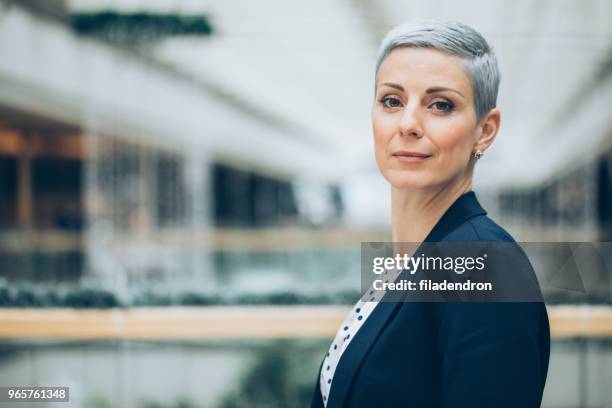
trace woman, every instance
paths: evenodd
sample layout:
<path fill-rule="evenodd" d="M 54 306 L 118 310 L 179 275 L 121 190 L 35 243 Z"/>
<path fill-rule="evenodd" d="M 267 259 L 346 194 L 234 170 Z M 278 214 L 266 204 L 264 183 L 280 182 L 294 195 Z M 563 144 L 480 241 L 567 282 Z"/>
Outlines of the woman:
<path fill-rule="evenodd" d="M 418 24 L 402 24 L 391 30 L 382 41 L 376 66 L 375 97 L 372 113 L 376 163 L 392 190 L 392 234 L 394 242 L 515 242 L 511 235 L 488 217 L 471 189 L 475 163 L 492 144 L 500 126 L 500 111 L 496 107 L 499 79 L 496 57 L 484 38 L 472 28 L 457 22 L 424 21 Z M 340 328 L 322 363 L 311 407 L 540 407 L 547 374 L 550 348 L 548 317 L 543 302 L 374 302 L 366 297 L 356 305 Z"/>

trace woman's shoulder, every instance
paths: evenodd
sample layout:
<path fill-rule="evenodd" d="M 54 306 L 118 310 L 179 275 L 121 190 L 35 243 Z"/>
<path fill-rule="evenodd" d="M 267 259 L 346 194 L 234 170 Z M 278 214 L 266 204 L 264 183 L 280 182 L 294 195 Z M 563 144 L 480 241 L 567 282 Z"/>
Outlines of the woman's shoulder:
<path fill-rule="evenodd" d="M 457 242 L 516 242 L 510 233 L 496 222 L 484 214 L 479 214 L 463 221 L 446 236 L 442 241 Z"/>

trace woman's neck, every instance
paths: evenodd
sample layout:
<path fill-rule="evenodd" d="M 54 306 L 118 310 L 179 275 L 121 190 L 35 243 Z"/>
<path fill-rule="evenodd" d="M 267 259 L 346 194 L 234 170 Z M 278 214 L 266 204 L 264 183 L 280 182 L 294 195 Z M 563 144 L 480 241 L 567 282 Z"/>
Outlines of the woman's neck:
<path fill-rule="evenodd" d="M 424 240 L 449 207 L 462 195 L 471 190 L 471 179 L 469 178 L 460 182 L 448 184 L 443 186 L 429 189 L 399 189 L 392 186 L 392 232 L 393 242 L 410 242 L 419 243 Z"/>

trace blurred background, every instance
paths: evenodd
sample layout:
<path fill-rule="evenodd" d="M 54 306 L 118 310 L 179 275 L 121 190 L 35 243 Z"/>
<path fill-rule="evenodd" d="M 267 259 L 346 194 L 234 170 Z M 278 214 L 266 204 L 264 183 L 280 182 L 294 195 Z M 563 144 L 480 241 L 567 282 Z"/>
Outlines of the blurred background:
<path fill-rule="evenodd" d="M 374 161 L 370 122 L 376 49 L 384 34 L 398 22 L 423 18 L 458 19 L 478 29 L 496 49 L 502 74 L 499 102 L 503 125 L 493 146 L 478 163 L 473 187 L 489 216 L 509 230 L 517 241 L 612 242 L 612 2 L 591 0 L 413 1 L 385 0 L 243 1 L 135 0 L 0 0 L 0 386 L 69 385 L 72 407 L 307 407 L 319 364 L 338 325 L 360 294 L 360 242 L 391 240 L 389 190 Z M 543 407 L 612 407 L 612 314 L 610 302 L 578 305 L 562 299 L 548 307 L 554 337 Z"/>

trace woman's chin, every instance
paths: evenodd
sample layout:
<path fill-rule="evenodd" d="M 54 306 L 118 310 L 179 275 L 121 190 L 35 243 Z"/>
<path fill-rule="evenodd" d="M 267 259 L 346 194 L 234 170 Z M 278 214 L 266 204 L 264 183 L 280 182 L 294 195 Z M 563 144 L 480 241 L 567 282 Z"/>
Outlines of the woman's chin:
<path fill-rule="evenodd" d="M 397 189 L 420 189 L 427 188 L 431 184 L 429 178 L 424 176 L 423 174 L 408 174 L 404 171 L 400 172 L 392 172 L 385 175 L 385 177 L 392 186 Z"/>

